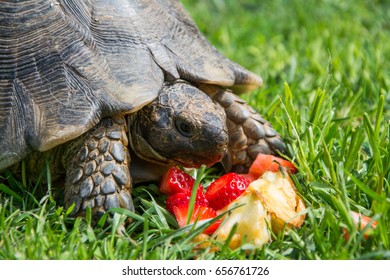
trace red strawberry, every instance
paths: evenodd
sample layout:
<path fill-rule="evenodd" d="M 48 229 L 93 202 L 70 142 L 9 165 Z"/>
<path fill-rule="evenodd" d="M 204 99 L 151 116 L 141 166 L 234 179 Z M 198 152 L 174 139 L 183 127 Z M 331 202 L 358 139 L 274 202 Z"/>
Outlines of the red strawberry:
<path fill-rule="evenodd" d="M 161 180 L 160 185 L 160 191 L 165 194 L 170 195 L 177 193 L 191 193 L 191 191 L 195 181 L 195 179 L 188 174 L 176 167 L 172 167 L 165 173 Z M 199 186 L 200 189 L 203 186 Z"/>
<path fill-rule="evenodd" d="M 169 212 L 173 213 L 173 207 L 176 206 L 187 205 L 187 208 L 190 200 L 190 198 L 191 194 L 189 193 L 177 193 L 168 197 L 166 201 L 166 208 Z M 204 206 L 208 206 L 208 202 L 202 189 L 198 189 L 198 190 L 195 203 L 197 205 Z"/>
<path fill-rule="evenodd" d="M 206 192 L 206 197 L 209 202 L 210 207 L 214 208 L 216 211 L 223 208 L 234 200 L 243 193 L 250 183 L 248 179 L 242 176 L 235 173 L 227 173 L 219 178 L 209 185 Z"/>
<path fill-rule="evenodd" d="M 258 154 L 255 160 L 250 167 L 249 172 L 252 176 L 256 176 L 257 178 L 267 171 L 275 172 L 279 171 L 280 168 L 283 167 L 287 168 L 287 171 L 291 173 L 295 173 L 297 170 L 295 166 L 290 162 L 286 160 L 272 155 L 262 154 Z"/>
<path fill-rule="evenodd" d="M 215 210 L 209 207 L 196 204 L 194 207 L 190 221 L 190 224 L 194 223 L 198 221 L 215 218 L 217 214 Z M 174 205 L 172 209 L 179 226 L 179 227 L 183 227 L 187 224 L 188 210 L 188 205 L 183 204 L 181 205 L 175 206 Z M 221 222 L 222 221 L 218 220 L 203 231 L 203 233 L 210 235 L 215 232 L 216 228 L 217 229 Z"/>

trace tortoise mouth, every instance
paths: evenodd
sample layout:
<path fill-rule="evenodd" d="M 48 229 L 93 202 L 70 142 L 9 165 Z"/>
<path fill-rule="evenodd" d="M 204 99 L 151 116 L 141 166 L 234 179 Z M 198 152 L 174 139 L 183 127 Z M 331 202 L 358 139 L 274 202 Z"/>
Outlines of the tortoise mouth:
<path fill-rule="evenodd" d="M 208 168 L 216 163 L 221 161 L 226 154 L 226 151 L 223 151 L 222 153 L 205 156 L 193 155 L 180 155 L 174 159 L 178 164 L 184 167 L 189 168 L 199 168 L 203 165 L 206 165 Z"/>

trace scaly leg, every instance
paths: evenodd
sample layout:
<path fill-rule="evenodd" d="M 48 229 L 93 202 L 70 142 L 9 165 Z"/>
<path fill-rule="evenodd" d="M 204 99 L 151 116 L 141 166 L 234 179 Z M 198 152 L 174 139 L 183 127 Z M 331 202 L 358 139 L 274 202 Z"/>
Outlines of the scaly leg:
<path fill-rule="evenodd" d="M 82 136 L 72 141 L 66 148 L 64 157 L 67 162 L 65 166 L 67 166 L 65 184 L 65 206 L 69 207 L 74 203 L 73 215 L 81 216 L 85 215 L 85 210 L 90 206 L 94 219 L 98 219 L 103 214 L 110 208 L 123 208 L 134 211 L 134 207 L 131 195 L 132 186 L 129 168 L 130 160 L 129 152 L 127 148 L 128 144 L 128 140 L 126 132 L 126 123 L 124 117 L 112 117 L 105 118 L 95 127 Z"/>

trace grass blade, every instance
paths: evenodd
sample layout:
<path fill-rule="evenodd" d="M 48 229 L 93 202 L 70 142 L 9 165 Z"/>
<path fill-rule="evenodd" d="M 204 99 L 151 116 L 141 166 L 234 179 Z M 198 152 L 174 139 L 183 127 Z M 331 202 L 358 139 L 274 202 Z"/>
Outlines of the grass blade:
<path fill-rule="evenodd" d="M 196 197 L 199 186 L 204 174 L 205 174 L 206 166 L 204 165 L 202 165 L 200 169 L 198 171 L 191 194 L 190 200 L 189 203 L 187 219 L 187 224 L 189 224 L 193 213 L 196 199 Z"/>
<path fill-rule="evenodd" d="M 22 202 L 22 197 L 20 196 L 15 192 L 7 186 L 4 184 L 0 183 L 0 191 L 9 195 L 13 197 L 13 199 L 17 201 L 18 202 Z"/>
<path fill-rule="evenodd" d="M 346 173 L 361 191 L 362 191 L 373 199 L 381 203 L 385 203 L 390 204 L 390 198 L 387 198 L 380 195 L 367 186 L 350 173 L 346 170 L 345 171 Z"/>

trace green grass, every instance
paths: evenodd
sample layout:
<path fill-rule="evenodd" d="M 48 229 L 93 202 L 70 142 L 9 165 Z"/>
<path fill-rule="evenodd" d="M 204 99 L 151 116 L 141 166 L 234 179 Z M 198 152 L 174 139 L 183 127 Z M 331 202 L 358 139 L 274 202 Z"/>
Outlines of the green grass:
<path fill-rule="evenodd" d="M 27 177 L 19 181 L 7 174 L 2 174 L 0 202 L 0 259 L 191 259 L 195 257 L 202 259 L 390 259 L 390 196 L 389 191 L 390 139 L 390 6 L 387 1 L 284 0 L 264 1 L 252 0 L 230 1 L 203 1 L 185 0 L 185 5 L 205 35 L 225 55 L 262 76 L 265 82 L 263 89 L 241 96 L 273 123 L 274 127 L 285 137 L 292 160 L 299 166 L 299 172 L 292 177 L 307 207 L 306 220 L 301 228 L 276 237 L 261 250 L 232 250 L 219 243 L 221 251 L 195 250 L 191 240 L 201 229 L 186 235 L 186 229 L 177 230 L 175 219 L 163 208 L 165 197 L 160 195 L 155 184 L 135 189 L 133 193 L 137 207 L 135 214 L 119 211 L 114 216 L 112 227 L 90 227 L 90 219 L 71 219 L 58 202 L 54 201 L 50 193 L 40 191 L 41 184 L 30 183 Z M 355 230 L 348 215 L 349 210 L 360 212 L 378 221 L 377 229 L 367 241 L 361 231 Z M 127 214 L 135 221 L 119 236 L 117 231 Z M 342 237 L 342 227 L 347 227 L 352 235 L 348 241 Z M 206 181 L 216 175 L 215 170 L 206 170 Z M 28 192 L 23 185 L 30 185 Z M 57 188 L 54 182 L 51 189 Z"/>

